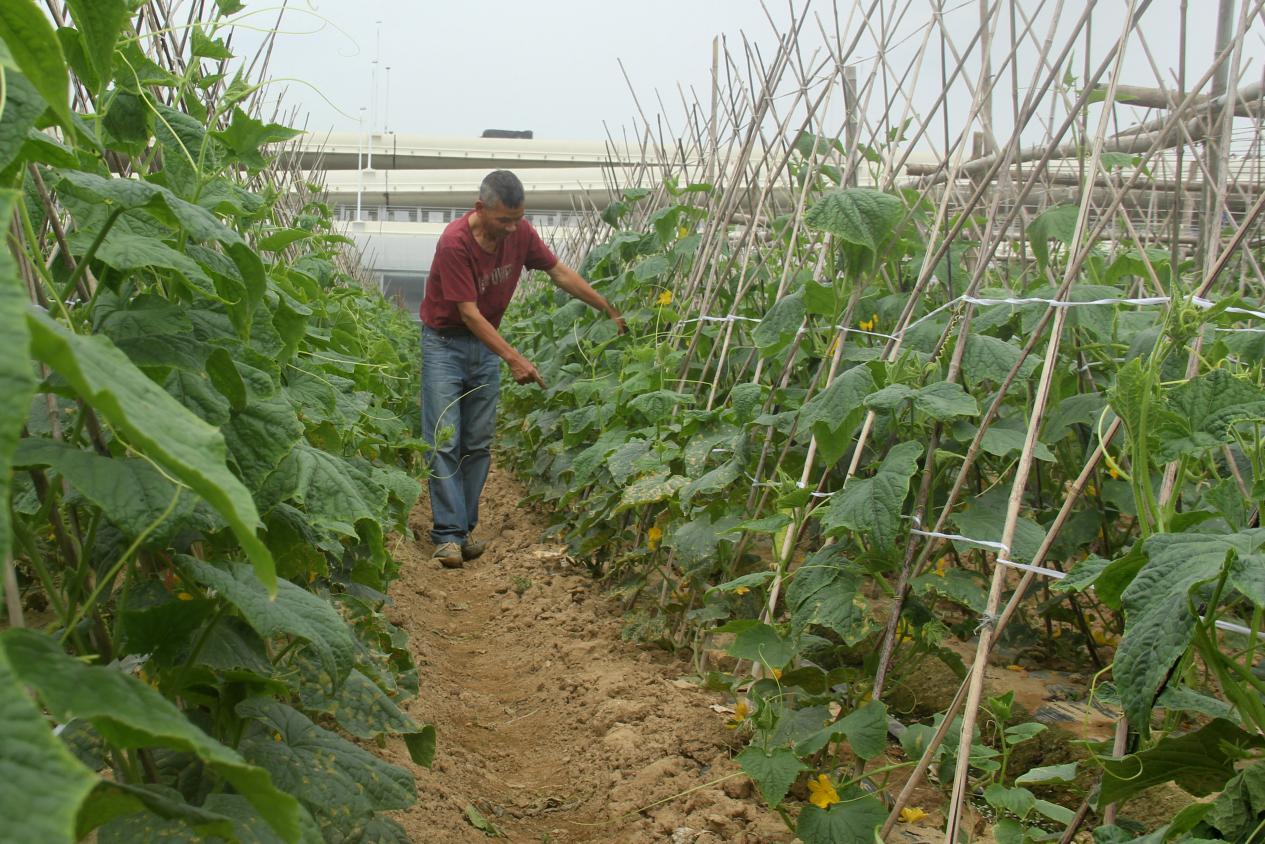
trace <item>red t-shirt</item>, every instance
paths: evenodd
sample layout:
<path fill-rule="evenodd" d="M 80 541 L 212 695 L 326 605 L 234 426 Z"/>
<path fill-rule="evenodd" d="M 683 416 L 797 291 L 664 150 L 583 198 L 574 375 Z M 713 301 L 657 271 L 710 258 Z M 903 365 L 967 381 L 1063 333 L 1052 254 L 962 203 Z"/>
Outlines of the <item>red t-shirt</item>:
<path fill-rule="evenodd" d="M 522 269 L 549 270 L 559 261 L 525 218 L 517 224 L 514 232 L 501 241 L 495 253 L 489 253 L 477 243 L 470 228 L 471 210 L 447 226 L 440 237 L 426 283 L 420 316 L 425 325 L 438 329 L 464 326 L 456 305 L 460 302 L 476 302 L 480 313 L 497 328 L 518 284 Z"/>

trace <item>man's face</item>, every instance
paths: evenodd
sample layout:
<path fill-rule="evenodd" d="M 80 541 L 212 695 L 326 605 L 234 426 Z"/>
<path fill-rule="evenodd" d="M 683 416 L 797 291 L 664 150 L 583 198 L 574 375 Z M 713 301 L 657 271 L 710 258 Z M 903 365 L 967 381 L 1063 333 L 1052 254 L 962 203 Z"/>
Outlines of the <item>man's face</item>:
<path fill-rule="evenodd" d="M 524 207 L 509 208 L 499 203 L 489 206 L 477 200 L 476 205 L 476 211 L 480 216 L 483 230 L 490 239 L 496 242 L 500 242 L 513 233 L 524 215 Z"/>

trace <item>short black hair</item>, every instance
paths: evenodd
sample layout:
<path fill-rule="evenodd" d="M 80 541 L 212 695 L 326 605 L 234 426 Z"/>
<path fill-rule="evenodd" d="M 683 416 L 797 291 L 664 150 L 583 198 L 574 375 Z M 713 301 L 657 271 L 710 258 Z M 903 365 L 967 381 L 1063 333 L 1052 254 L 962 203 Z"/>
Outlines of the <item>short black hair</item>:
<path fill-rule="evenodd" d="M 492 207 L 499 205 L 508 208 L 519 208 L 524 205 L 525 193 L 521 180 L 512 172 L 507 170 L 497 170 L 488 174 L 481 183 L 479 193 L 479 200 L 483 202 L 485 206 Z"/>

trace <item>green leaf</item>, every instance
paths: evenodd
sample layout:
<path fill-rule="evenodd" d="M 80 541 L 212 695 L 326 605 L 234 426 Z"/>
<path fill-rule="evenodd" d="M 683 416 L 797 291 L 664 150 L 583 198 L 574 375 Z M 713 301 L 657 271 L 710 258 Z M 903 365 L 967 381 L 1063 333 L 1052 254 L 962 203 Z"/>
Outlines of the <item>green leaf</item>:
<path fill-rule="evenodd" d="M 1118 759 L 1101 759 L 1104 774 L 1097 805 L 1101 807 L 1126 799 L 1157 784 L 1172 781 L 1193 795 L 1201 797 L 1221 790 L 1229 779 L 1236 774 L 1235 764 L 1245 750 L 1265 745 L 1260 736 L 1250 734 L 1225 719 L 1216 719 L 1195 732 L 1180 736 L 1165 736 L 1152 748 Z"/>
<path fill-rule="evenodd" d="M 758 747 L 749 746 L 735 758 L 745 773 L 756 783 L 765 799 L 772 808 L 780 805 L 799 773 L 807 767 L 789 747 L 777 748 L 768 753 Z"/>
<path fill-rule="evenodd" d="M 1049 265 L 1049 240 L 1055 240 L 1069 245 L 1075 233 L 1080 206 L 1075 204 L 1064 204 L 1051 207 L 1037 216 L 1029 226 L 1027 232 L 1030 246 L 1039 265 L 1044 268 Z"/>
<path fill-rule="evenodd" d="M 494 838 L 505 837 L 503 831 L 487 818 L 472 804 L 467 804 L 464 809 L 464 813 L 467 819 L 474 828 L 484 833 L 485 836 Z"/>
<path fill-rule="evenodd" d="M 45 101 L 23 75 L 15 71 L 6 71 L 4 76 L 5 94 L 3 101 L 3 111 L 0 115 L 0 172 L 5 171 L 22 153 L 30 131 L 45 110 Z M 7 226 L 13 207 L 9 201 L 0 199 L 0 212 Z"/>
<path fill-rule="evenodd" d="M 690 567 L 714 559 L 720 541 L 733 541 L 720 535 L 721 530 L 730 525 L 735 517 L 722 518 L 719 522 L 714 522 L 708 514 L 704 513 L 695 519 L 675 528 L 664 541 L 665 545 L 674 549 L 683 566 Z"/>
<path fill-rule="evenodd" d="M 301 131 L 277 124 L 266 124 L 251 117 L 241 109 L 235 107 L 229 127 L 223 131 L 213 133 L 215 137 L 222 141 L 236 159 L 253 169 L 262 169 L 267 163 L 259 148 L 269 144 L 290 139 L 298 135 Z"/>
<path fill-rule="evenodd" d="M 1077 776 L 1078 762 L 1070 762 L 1064 764 L 1038 767 L 1030 769 L 1016 778 L 1015 783 L 1019 785 L 1030 784 L 1059 783 L 1066 783 L 1073 782 Z"/>
<path fill-rule="evenodd" d="M 139 537 L 157 521 L 172 504 L 178 488 L 147 461 L 135 458 L 110 458 L 50 440 L 28 438 L 21 441 L 15 457 L 15 466 L 51 466 L 68 482 L 94 504 L 131 539 Z M 196 502 L 191 496 L 184 496 L 168 517 L 168 526 L 177 523 L 191 514 Z"/>
<path fill-rule="evenodd" d="M 28 302 L 25 286 L 18 280 L 16 266 L 9 248 L 0 248 L 0 333 L 6 352 L 0 356 L 0 395 L 5 397 L 0 403 L 0 560 L 9 558 L 12 544 L 12 532 L 10 504 L 12 489 L 12 455 L 26 421 L 27 411 L 37 383 L 29 359 L 30 338 L 25 316 Z M 7 231 L 19 193 L 4 189 L 0 194 L 0 224 Z"/>
<path fill-rule="evenodd" d="M 782 637 L 772 626 L 752 619 L 735 620 L 714 630 L 719 633 L 735 633 L 734 640 L 726 649 L 729 654 L 739 659 L 746 659 L 763 665 L 767 668 L 783 668 L 795 654 L 794 646 Z"/>
<path fill-rule="evenodd" d="M 811 228 L 827 231 L 840 240 L 865 248 L 872 254 L 877 253 L 904 215 L 904 207 L 898 197 L 869 188 L 847 188 L 827 192 L 810 207 L 805 217 L 805 223 Z"/>
<path fill-rule="evenodd" d="M 74 334 L 44 314 L 32 312 L 28 315 L 34 355 L 67 380 L 77 393 L 128 439 L 133 447 L 150 457 L 207 501 L 227 521 L 254 566 L 256 574 L 271 594 L 276 588 L 275 566 L 265 545 L 254 532 L 261 522 L 249 492 L 227 468 L 225 443 L 220 432 L 193 414 L 133 365 L 109 340 L 98 335 L 87 337 Z"/>
<path fill-rule="evenodd" d="M 639 479 L 624 489 L 619 504 L 613 513 L 618 513 L 631 508 L 659 502 L 670 498 L 689 482 L 687 478 L 677 475 L 672 475 L 665 469 Z"/>
<path fill-rule="evenodd" d="M 802 631 L 813 625 L 824 627 L 836 633 L 847 645 L 856 645 L 872 634 L 877 627 L 876 618 L 863 589 L 866 578 L 860 570 L 846 562 L 842 564 L 831 556 L 832 552 L 823 549 L 807 558 L 794 572 L 786 592 L 787 605 L 791 610 L 792 630 Z"/>
<path fill-rule="evenodd" d="M 970 609 L 974 613 L 981 614 L 986 610 L 987 591 L 975 573 L 958 568 L 951 568 L 942 572 L 929 572 L 912 580 L 910 585 L 916 594 L 923 595 L 934 593 Z"/>
<path fill-rule="evenodd" d="M 840 795 L 844 801 L 825 810 L 813 805 L 804 807 L 797 820 L 796 834 L 804 844 L 873 844 L 876 832 L 886 819 L 887 811 L 879 800 L 862 792 L 850 791 Z"/>
<path fill-rule="evenodd" d="M 377 811 L 408 808 L 416 801 L 416 789 L 412 775 L 315 724 L 296 710 L 271 698 L 252 697 L 236 705 L 239 717 L 256 721 L 261 727 L 242 741 L 241 750 L 245 757 L 271 773 L 276 783 L 288 793 L 296 796 L 322 823 L 345 826 L 348 820 L 365 817 Z"/>
<path fill-rule="evenodd" d="M 979 414 L 979 408 L 975 398 L 966 393 L 958 383 L 940 381 L 928 385 L 919 389 L 914 396 L 914 407 L 931 417 L 941 421 L 960 416 L 974 416 Z"/>
<path fill-rule="evenodd" d="M 892 448 L 873 477 L 863 479 L 853 478 L 842 491 L 836 493 L 828 506 L 817 510 L 823 528 L 828 535 L 838 535 L 850 530 L 879 549 L 886 550 L 894 547 L 900 527 L 900 518 L 910 479 L 916 472 L 923 445 L 916 442 L 903 442 Z"/>
<path fill-rule="evenodd" d="M 279 635 L 291 636 L 307 642 L 316 651 L 335 684 L 341 683 L 352 669 L 357 651 L 357 643 L 353 633 L 334 607 L 322 598 L 286 580 L 279 581 L 275 597 L 271 597 L 252 575 L 248 565 L 227 562 L 218 567 L 192 557 L 180 556 L 177 562 L 197 582 L 216 590 L 219 596 L 237 608 L 249 625 L 265 639 Z"/>
<path fill-rule="evenodd" d="M 865 415 L 865 398 L 876 390 L 876 385 L 872 374 L 866 366 L 857 366 L 841 374 L 826 388 L 802 406 L 799 419 L 800 428 L 816 437 L 823 461 L 833 463 L 840 459 L 851 443 L 854 431 Z"/>
<path fill-rule="evenodd" d="M 1019 361 L 1022 354 L 1022 349 L 1011 343 L 986 335 L 970 334 L 967 339 L 962 361 L 962 372 L 967 382 L 973 386 L 977 386 L 984 381 L 1000 384 Z M 1042 360 L 1038 355 L 1030 354 L 1021 366 L 1016 378 L 1025 381 L 1040 364 Z"/>
<path fill-rule="evenodd" d="M 125 143 L 144 144 L 152 134 L 151 121 L 151 112 L 143 97 L 121 89 L 116 89 L 109 97 L 103 119 L 104 126 L 114 138 Z"/>
<path fill-rule="evenodd" d="M 222 39 L 212 39 L 203 32 L 201 26 L 195 24 L 191 29 L 192 36 L 190 54 L 195 57 L 199 57 L 219 61 L 232 59 L 233 55 L 224 45 Z"/>
<path fill-rule="evenodd" d="M 805 319 L 805 306 L 802 290 L 784 296 L 774 303 L 753 331 L 752 336 L 759 349 L 766 357 L 774 355 L 786 347 L 796 335 Z"/>
<path fill-rule="evenodd" d="M 4 649 L 0 647 L 0 735 L 4 735 L 4 748 L 0 755 L 0 825 L 14 841 L 47 842 L 77 842 L 75 820 L 80 806 L 94 787 L 99 778 L 75 758 L 65 743 L 54 736 L 42 714 L 30 698 L 12 668 Z"/>
<path fill-rule="evenodd" d="M 314 233 L 303 229 L 283 228 L 272 232 L 258 241 L 257 245 L 260 250 L 272 252 L 280 252 L 293 243 L 312 237 Z"/>
<path fill-rule="evenodd" d="M 108 667 L 89 666 L 65 654 L 53 640 L 27 629 L 11 629 L 0 635 L 0 647 L 7 655 L 14 673 L 24 682 L 33 687 L 52 716 L 64 722 L 74 718 L 88 719 L 109 742 L 125 748 L 160 746 L 193 753 L 240 792 L 282 837 L 292 840 L 299 835 L 298 806 L 290 795 L 278 790 L 266 772 L 245 762 L 238 753 L 209 737 L 157 691 L 128 674 Z"/>
<path fill-rule="evenodd" d="M 1265 531 L 1258 529 L 1229 535 L 1157 534 L 1146 539 L 1143 546 L 1147 561 L 1122 594 L 1127 626 L 1115 657 L 1113 674 L 1119 689 L 1124 710 L 1130 721 L 1145 730 L 1153 703 L 1175 664 L 1190 644 L 1196 620 L 1191 610 L 1188 596 L 1192 589 L 1217 577 L 1230 554 L 1248 555 L 1265 541 Z"/>
<path fill-rule="evenodd" d="M 1235 377 L 1224 369 L 1215 369 L 1187 382 L 1164 390 L 1164 409 L 1153 429 L 1160 442 L 1155 454 L 1161 461 L 1171 461 L 1182 455 L 1196 455 L 1209 448 L 1233 441 L 1232 429 L 1236 423 L 1251 419 L 1265 419 L 1265 392 L 1247 380 Z"/>
<path fill-rule="evenodd" d="M 845 736 L 853 753 L 863 759 L 872 759 L 883 753 L 886 748 L 888 717 L 885 703 L 871 700 L 834 723 L 827 725 L 815 734 L 806 738 L 797 744 L 796 751 L 801 754 L 812 754 L 824 749 L 828 743 Z"/>
<path fill-rule="evenodd" d="M 645 416 L 648 423 L 656 424 L 669 418 L 676 408 L 694 404 L 694 397 L 685 394 L 669 390 L 657 390 L 640 394 L 626 405 L 629 409 Z"/>
<path fill-rule="evenodd" d="M 75 128 L 68 102 L 69 78 L 61 44 L 46 15 L 32 0 L 5 0 L 0 6 L 0 36 L 19 69 L 37 90 L 53 111 L 61 125 L 69 132 L 73 132 Z"/>
<path fill-rule="evenodd" d="M 115 47 L 119 36 L 129 17 L 129 7 L 126 0 L 68 0 L 67 4 L 74 22 L 82 34 L 82 42 L 86 56 L 102 86 L 113 78 L 113 66 Z"/>
<path fill-rule="evenodd" d="M 1035 806 L 1035 797 L 1029 789 L 1007 787 L 999 783 L 993 783 L 986 788 L 983 795 L 988 804 L 996 809 L 1009 812 L 1017 816 L 1021 820 L 1026 819 Z"/>
<path fill-rule="evenodd" d="M 253 399 L 241 410 L 233 414 L 231 420 L 223 429 L 225 439 L 244 479 L 253 486 L 258 487 L 302 437 L 304 429 L 289 401 L 281 394 L 264 399 Z"/>
<path fill-rule="evenodd" d="M 343 458 L 316 448 L 301 440 L 294 446 L 264 483 L 263 496 L 280 500 L 291 500 L 304 507 L 312 524 L 333 530 L 345 536 L 356 536 L 355 524 L 361 520 L 376 521 L 386 510 L 387 491 L 367 474 Z"/>

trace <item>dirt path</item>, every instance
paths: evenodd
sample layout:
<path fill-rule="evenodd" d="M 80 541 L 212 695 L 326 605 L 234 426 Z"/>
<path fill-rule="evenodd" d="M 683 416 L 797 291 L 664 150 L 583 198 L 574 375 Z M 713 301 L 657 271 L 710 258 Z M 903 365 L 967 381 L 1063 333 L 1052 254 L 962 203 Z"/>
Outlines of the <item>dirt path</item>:
<path fill-rule="evenodd" d="M 391 620 L 408 631 L 422 679 L 420 695 L 407 707 L 418 722 L 436 725 L 439 747 L 433 772 L 411 766 L 401 745 L 386 748 L 393 762 L 415 769 L 419 795 L 418 805 L 395 816 L 415 842 L 477 842 L 488 840 L 467 818 L 466 807 L 473 806 L 513 842 L 672 842 L 676 844 L 748 844 L 792 841 L 777 817 L 758 802 L 746 777 L 739 775 L 641 812 L 642 808 L 739 771 L 730 757 L 740 742 L 724 725 L 728 715 L 712 709 L 730 702 L 679 679 L 690 667 L 670 654 L 621 642 L 619 607 L 559 548 L 539 542 L 545 519 L 518 504 L 525 491 L 508 472 L 494 470 L 483 496 L 480 534 L 490 540 L 488 554 L 461 570 L 443 570 L 429 559 L 429 542 L 398 549 L 404 571 L 392 591 Z M 415 531 L 425 538 L 430 522 L 424 500 L 412 517 Z"/>

